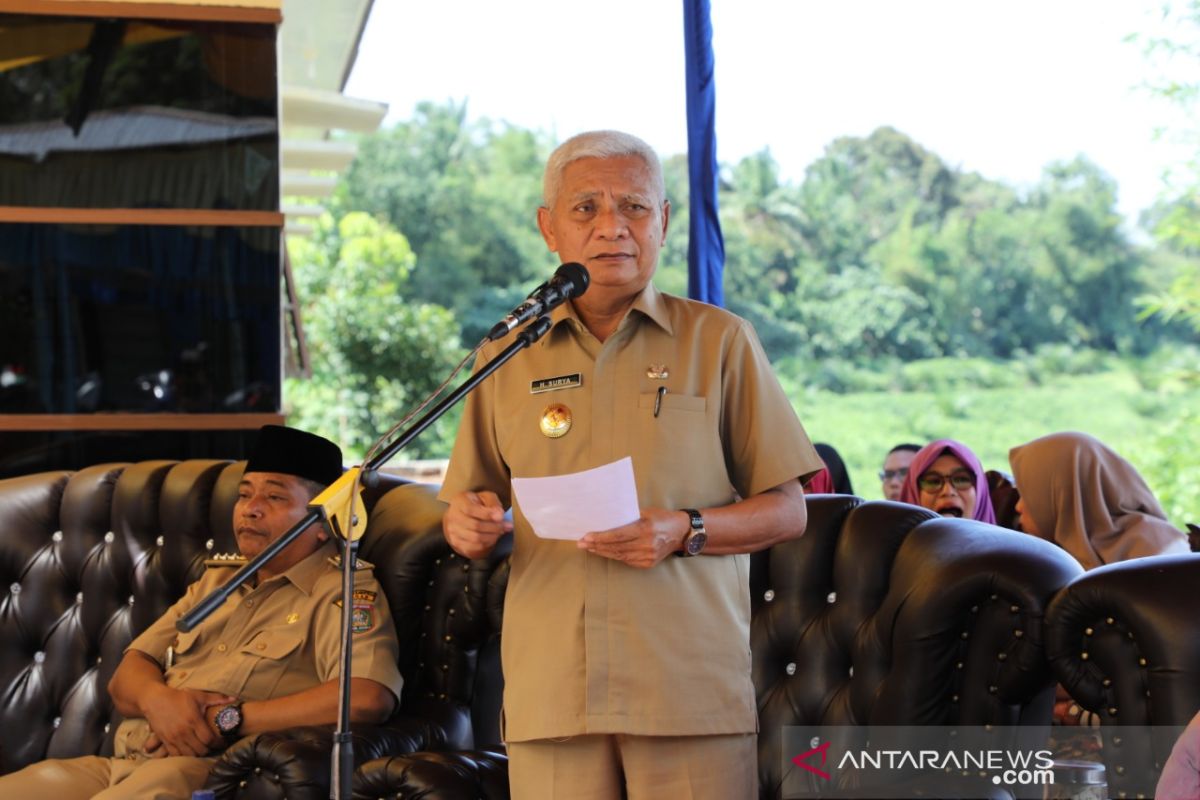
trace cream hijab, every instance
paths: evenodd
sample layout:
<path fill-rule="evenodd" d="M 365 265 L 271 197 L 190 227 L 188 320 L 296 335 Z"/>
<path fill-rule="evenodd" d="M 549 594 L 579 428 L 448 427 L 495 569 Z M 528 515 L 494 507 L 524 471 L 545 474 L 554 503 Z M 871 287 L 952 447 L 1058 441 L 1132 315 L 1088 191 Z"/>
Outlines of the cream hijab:
<path fill-rule="evenodd" d="M 1009 456 L 1017 488 L 1028 512 L 1042 533 L 1077 559 L 1087 570 L 1108 563 L 1146 556 L 1190 552 L 1184 533 L 1169 524 L 1155 496 L 1131 464 L 1095 438 L 1083 433 L 1055 433 L 1011 449 Z"/>

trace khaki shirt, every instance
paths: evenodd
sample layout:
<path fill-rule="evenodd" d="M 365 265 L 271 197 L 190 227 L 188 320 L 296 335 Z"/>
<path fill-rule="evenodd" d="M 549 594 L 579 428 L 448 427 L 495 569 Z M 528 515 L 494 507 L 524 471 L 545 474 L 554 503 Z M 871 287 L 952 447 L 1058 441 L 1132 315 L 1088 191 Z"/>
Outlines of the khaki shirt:
<path fill-rule="evenodd" d="M 614 334 L 602 344 L 584 328 L 569 304 L 555 309 L 548 334 L 491 376 L 469 397 L 441 495 L 443 501 L 464 490 L 492 490 L 510 506 L 510 478 L 554 476 L 589 469 L 631 455 L 641 507 L 699 508 L 724 506 L 821 469 L 821 462 L 778 383 L 750 325 L 722 309 L 660 293 L 648 285 Z M 757 727 L 749 647 L 748 555 L 669 558 L 646 571 L 578 550 L 575 542 L 537 538 L 519 507 L 513 508 L 515 543 L 503 621 L 506 739 L 516 741 L 594 733 L 653 735 L 749 733 Z M 560 438 L 547 438 L 538 427 L 546 407 L 557 402 L 570 408 L 571 428 Z M 562 388 L 532 394 L 532 381 L 577 375 L 580 379 L 549 382 Z M 510 343 L 506 340 L 485 347 L 480 364 Z M 657 418 L 653 412 L 659 386 L 667 387 Z"/>
<path fill-rule="evenodd" d="M 163 666 L 166 685 L 178 689 L 188 688 L 227 694 L 245 701 L 270 699 L 294 694 L 337 678 L 340 674 L 341 568 L 332 559 L 339 549 L 331 541 L 280 575 L 260 582 L 256 588 L 245 582 L 203 622 L 186 634 L 175 629 L 176 621 L 235 574 L 237 564 L 210 567 L 167 612 L 137 637 L 128 648 L 145 654 Z M 386 598 L 367 564 L 356 573 L 353 625 L 352 675 L 381 683 L 399 699 L 403 682 L 397 666 L 398 646 Z M 143 719 L 123 721 L 115 742 L 117 755 L 136 754 L 150 729 Z M 168 647 L 173 651 L 173 663 L 168 665 Z"/>

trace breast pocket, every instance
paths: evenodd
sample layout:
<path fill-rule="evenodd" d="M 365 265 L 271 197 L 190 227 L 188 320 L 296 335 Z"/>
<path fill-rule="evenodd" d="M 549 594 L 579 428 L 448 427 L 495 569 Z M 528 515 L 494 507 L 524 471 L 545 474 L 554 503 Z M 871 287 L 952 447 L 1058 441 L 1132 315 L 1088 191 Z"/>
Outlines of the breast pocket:
<path fill-rule="evenodd" d="M 667 393 L 659 397 L 657 392 L 639 394 L 636 449 L 642 459 L 648 461 L 654 469 L 684 470 L 689 472 L 701 464 L 722 462 L 720 444 L 715 422 L 711 418 L 706 397 Z"/>
<path fill-rule="evenodd" d="M 260 632 L 241 647 L 242 654 L 275 661 L 286 659 L 290 654 L 298 648 L 301 642 L 301 638 L 295 634 L 282 631 L 265 630 Z"/>
<path fill-rule="evenodd" d="M 259 632 L 239 648 L 241 684 L 242 688 L 237 694 L 246 698 L 268 698 L 309 688 L 318 683 L 312 666 L 299 663 L 304 660 L 293 658 L 300 651 L 303 638 L 295 632 L 269 629 Z"/>

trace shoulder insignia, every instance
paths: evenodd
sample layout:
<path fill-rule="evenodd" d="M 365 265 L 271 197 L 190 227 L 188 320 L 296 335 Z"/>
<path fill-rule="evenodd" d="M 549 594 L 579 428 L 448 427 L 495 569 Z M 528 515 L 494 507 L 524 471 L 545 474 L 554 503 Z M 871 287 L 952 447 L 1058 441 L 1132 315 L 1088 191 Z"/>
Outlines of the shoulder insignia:
<path fill-rule="evenodd" d="M 235 567 L 239 568 L 245 565 L 249 560 L 240 554 L 234 553 L 219 553 L 213 555 L 204 561 L 205 567 Z"/>
<path fill-rule="evenodd" d="M 361 559 L 355 558 L 355 570 L 359 571 L 371 569 L 373 565 Z M 340 554 L 329 557 L 328 562 L 333 566 L 340 570 L 342 566 L 342 560 Z"/>

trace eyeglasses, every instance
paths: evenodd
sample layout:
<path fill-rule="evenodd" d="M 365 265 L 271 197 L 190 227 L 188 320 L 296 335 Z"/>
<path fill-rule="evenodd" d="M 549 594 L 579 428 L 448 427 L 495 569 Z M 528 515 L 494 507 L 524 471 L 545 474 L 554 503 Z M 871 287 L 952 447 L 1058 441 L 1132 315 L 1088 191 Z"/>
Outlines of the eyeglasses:
<path fill-rule="evenodd" d="M 924 473 L 919 477 L 917 483 L 920 490 L 931 493 L 936 493 L 941 491 L 947 480 L 955 490 L 960 491 L 974 488 L 976 484 L 976 477 L 968 470 L 958 470 L 948 476 L 932 471 Z"/>
<path fill-rule="evenodd" d="M 878 475 L 881 481 L 888 481 L 896 479 L 903 480 L 907 475 L 909 471 L 908 466 L 893 470 L 888 470 L 886 469 L 879 471 Z"/>

